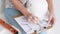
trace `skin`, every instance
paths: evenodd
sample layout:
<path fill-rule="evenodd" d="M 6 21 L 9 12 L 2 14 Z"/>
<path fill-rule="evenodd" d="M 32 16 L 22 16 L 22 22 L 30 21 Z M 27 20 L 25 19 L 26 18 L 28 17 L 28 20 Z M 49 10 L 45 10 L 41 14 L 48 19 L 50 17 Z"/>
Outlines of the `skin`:
<path fill-rule="evenodd" d="M 51 24 L 53 27 L 54 21 L 55 21 L 55 16 L 54 16 L 53 0 L 47 0 L 48 3 L 48 9 L 50 13 L 50 16 L 52 16 L 52 19 L 49 19 L 49 22 L 50 20 L 53 20 L 51 21 Z M 51 18 L 51 17 L 50 18 Z"/>
<path fill-rule="evenodd" d="M 31 21 L 35 23 L 39 20 L 38 19 L 37 17 L 32 15 L 32 14 L 28 12 L 26 8 L 23 6 L 22 2 L 21 2 L 18 0 L 10 0 L 11 2 L 17 10 L 19 10 L 23 15 L 27 17 L 28 21 Z M 48 8 L 51 16 L 52 16 L 54 22 L 54 13 L 52 0 L 47 0 L 48 4 Z M 50 19 L 49 20 L 50 22 Z"/>

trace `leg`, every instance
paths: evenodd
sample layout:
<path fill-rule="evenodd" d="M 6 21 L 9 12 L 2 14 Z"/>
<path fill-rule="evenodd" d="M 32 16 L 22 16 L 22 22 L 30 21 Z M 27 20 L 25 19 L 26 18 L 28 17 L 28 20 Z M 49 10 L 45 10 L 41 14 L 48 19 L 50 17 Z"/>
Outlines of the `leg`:
<path fill-rule="evenodd" d="M 14 26 L 20 30 L 22 34 L 26 34 L 25 33 L 22 29 L 16 22 L 13 18 L 13 16 L 15 16 L 21 13 L 17 10 L 13 8 L 7 8 L 3 10 L 5 11 L 4 12 L 6 16 L 9 23 Z"/>

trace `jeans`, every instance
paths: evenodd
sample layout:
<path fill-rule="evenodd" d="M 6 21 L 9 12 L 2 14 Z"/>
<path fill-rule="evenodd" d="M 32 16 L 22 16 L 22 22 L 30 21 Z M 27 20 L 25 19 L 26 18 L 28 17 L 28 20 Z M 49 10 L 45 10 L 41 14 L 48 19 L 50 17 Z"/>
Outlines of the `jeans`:
<path fill-rule="evenodd" d="M 17 23 L 13 18 L 13 16 L 15 16 L 19 14 L 20 14 L 20 12 L 14 8 L 5 8 L 4 11 L 5 14 L 9 23 L 10 24 L 14 26 L 21 31 L 21 34 L 26 34 L 23 30 Z M 40 33 L 38 34 L 47 34 L 47 32 L 45 31 Z"/>

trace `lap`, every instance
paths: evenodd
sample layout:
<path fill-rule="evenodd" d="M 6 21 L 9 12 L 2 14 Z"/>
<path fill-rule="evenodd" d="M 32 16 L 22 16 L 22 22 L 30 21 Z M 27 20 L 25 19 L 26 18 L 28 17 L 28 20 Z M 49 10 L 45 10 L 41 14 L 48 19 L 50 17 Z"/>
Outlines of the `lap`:
<path fill-rule="evenodd" d="M 25 34 L 21 27 L 19 26 L 13 18 L 13 16 L 15 16 L 21 13 L 17 10 L 13 8 L 6 8 L 8 9 L 4 9 L 4 12 L 6 16 L 8 19 L 9 23 L 13 25 L 18 28 L 21 32 L 23 34 Z M 47 32 L 43 31 L 45 32 L 38 33 L 41 34 L 47 34 Z"/>

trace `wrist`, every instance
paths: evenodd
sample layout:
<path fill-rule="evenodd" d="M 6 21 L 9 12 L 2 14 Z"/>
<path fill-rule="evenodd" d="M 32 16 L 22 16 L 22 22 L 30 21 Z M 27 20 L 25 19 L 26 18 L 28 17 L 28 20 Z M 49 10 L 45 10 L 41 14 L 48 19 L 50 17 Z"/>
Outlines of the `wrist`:
<path fill-rule="evenodd" d="M 50 12 L 51 17 L 52 16 L 54 16 L 54 11 L 52 9 Z"/>
<path fill-rule="evenodd" d="M 23 16 L 27 17 L 31 16 L 31 13 L 28 12 L 23 14 L 25 15 Z"/>

